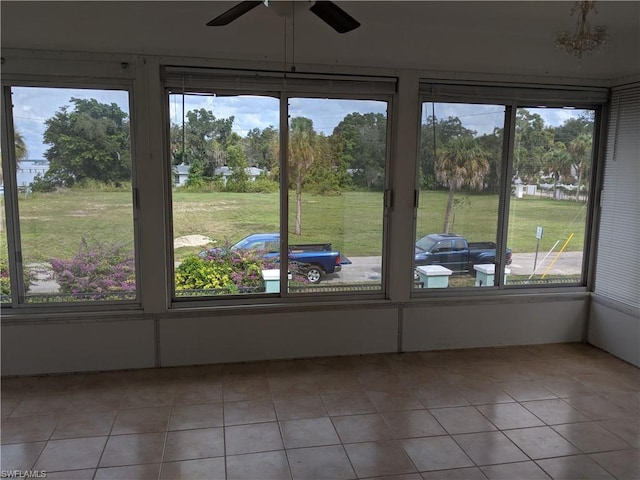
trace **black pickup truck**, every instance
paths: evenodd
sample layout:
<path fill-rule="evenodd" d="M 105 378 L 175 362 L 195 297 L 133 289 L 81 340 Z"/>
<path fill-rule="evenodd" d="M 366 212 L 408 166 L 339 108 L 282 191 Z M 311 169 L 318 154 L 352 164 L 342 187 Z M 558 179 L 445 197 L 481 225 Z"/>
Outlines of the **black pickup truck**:
<path fill-rule="evenodd" d="M 428 265 L 440 265 L 456 272 L 473 272 L 473 266 L 479 264 L 494 264 L 496 260 L 496 242 L 469 242 L 462 236 L 446 233 L 442 234 L 429 234 L 419 239 L 415 246 L 415 266 Z M 510 265 L 512 258 L 512 253 L 510 249 L 506 249 L 506 264 Z"/>

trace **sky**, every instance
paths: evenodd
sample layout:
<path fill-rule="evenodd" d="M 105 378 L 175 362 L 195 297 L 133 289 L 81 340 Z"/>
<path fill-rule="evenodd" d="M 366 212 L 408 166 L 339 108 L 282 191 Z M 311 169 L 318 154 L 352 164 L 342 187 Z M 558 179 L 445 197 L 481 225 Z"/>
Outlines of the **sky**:
<path fill-rule="evenodd" d="M 12 87 L 12 93 L 14 126 L 23 136 L 27 145 L 29 160 L 44 159 L 44 153 L 48 147 L 41 141 L 46 127 L 44 122 L 55 115 L 62 106 L 70 105 L 70 98 L 94 98 L 103 103 L 117 103 L 124 112 L 129 112 L 128 95 L 126 91 L 30 87 Z M 202 108 L 211 111 L 216 118 L 235 117 L 233 130 L 244 137 L 250 129 L 256 128 L 263 129 L 269 126 L 277 127 L 279 122 L 279 99 L 270 97 L 241 96 L 225 97 L 187 95 L 184 99 L 185 111 Z M 386 114 L 386 101 L 305 98 L 290 98 L 289 117 L 305 116 L 312 119 L 316 131 L 329 135 L 342 119 L 349 113 L 358 112 L 363 114 L 369 112 Z M 504 107 L 491 105 L 435 104 L 435 117 L 445 119 L 451 116 L 457 116 L 466 128 L 476 131 L 480 135 L 492 132 L 495 127 L 502 127 Z M 566 119 L 579 116 L 580 110 L 550 108 L 546 109 L 529 109 L 543 116 L 546 125 L 561 125 Z M 183 99 L 181 95 L 170 95 L 169 114 L 172 122 L 181 124 L 183 115 Z M 423 123 L 428 115 L 432 115 L 432 104 L 426 104 L 421 118 Z"/>

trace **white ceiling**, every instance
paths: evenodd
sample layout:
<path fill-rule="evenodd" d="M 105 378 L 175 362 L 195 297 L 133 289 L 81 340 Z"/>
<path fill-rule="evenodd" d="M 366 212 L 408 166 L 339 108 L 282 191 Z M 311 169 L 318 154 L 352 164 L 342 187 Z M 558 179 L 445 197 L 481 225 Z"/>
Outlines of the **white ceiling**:
<path fill-rule="evenodd" d="M 295 35 L 291 26 L 271 8 L 259 6 L 228 26 L 208 28 L 205 23 L 232 6 L 237 2 L 195 1 L 96 2 L 92 1 L 53 2 L 9 1 L 0 2 L 2 47 L 167 55 L 272 62 L 285 66 L 285 29 L 287 33 L 287 63 L 294 54 L 295 64 L 314 64 L 363 67 L 412 68 L 433 71 L 526 75 L 602 80 L 614 80 L 640 74 L 640 1 L 601 1 L 597 3 L 597 15 L 589 15 L 592 25 L 607 25 L 611 38 L 603 52 L 584 58 L 581 63 L 554 46 L 555 35 L 559 30 L 574 30 L 576 17 L 569 15 L 574 2 L 543 1 L 335 1 L 361 23 L 362 27 L 341 36 L 307 10 L 309 2 L 296 2 Z"/>

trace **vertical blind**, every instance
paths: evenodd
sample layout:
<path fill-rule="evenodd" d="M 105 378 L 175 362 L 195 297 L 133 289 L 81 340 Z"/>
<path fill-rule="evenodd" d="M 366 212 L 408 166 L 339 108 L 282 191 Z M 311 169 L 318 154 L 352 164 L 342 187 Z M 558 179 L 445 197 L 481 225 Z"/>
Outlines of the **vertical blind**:
<path fill-rule="evenodd" d="M 612 93 L 605 161 L 603 187 L 601 199 L 601 212 L 595 283 L 595 293 L 602 296 L 640 309 L 640 82 L 632 85 L 613 89 Z"/>

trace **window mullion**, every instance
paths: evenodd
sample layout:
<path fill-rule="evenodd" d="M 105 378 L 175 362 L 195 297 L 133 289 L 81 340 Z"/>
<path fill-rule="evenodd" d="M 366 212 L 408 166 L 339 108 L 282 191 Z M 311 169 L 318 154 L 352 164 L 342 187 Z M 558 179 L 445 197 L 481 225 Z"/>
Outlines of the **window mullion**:
<path fill-rule="evenodd" d="M 511 180 L 513 173 L 513 163 L 515 136 L 516 116 L 516 107 L 508 104 L 505 108 L 505 123 L 503 139 L 503 151 L 501 169 L 501 173 L 498 222 L 498 233 L 496 253 L 496 274 L 494 278 L 494 285 L 499 286 L 504 286 L 504 272 L 506 264 L 505 254 L 507 246 L 509 213 L 511 186 Z"/>
<path fill-rule="evenodd" d="M 289 97 L 287 93 L 283 91 L 280 96 L 280 159 L 279 157 L 280 165 L 280 285 L 286 285 L 286 288 L 280 288 L 280 295 L 284 297 L 288 295 L 289 289 L 288 273 L 289 269 L 288 246 L 288 220 L 289 198 Z"/>
<path fill-rule="evenodd" d="M 8 252 L 8 263 L 10 278 L 11 302 L 14 307 L 24 302 L 25 292 L 23 274 L 23 264 L 21 250 L 20 232 L 18 218 L 18 208 L 14 132 L 12 109 L 12 98 L 11 87 L 5 85 L 2 92 L 1 122 L 3 126 L 2 131 L 2 163 L 4 190 Z"/>

